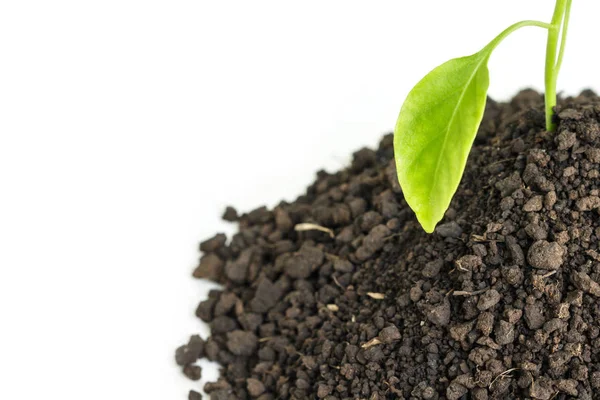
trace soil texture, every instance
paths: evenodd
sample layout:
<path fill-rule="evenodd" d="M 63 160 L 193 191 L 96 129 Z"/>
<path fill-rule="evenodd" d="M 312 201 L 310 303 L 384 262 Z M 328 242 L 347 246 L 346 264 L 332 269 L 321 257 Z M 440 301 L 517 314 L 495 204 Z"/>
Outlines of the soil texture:
<path fill-rule="evenodd" d="M 383 137 L 378 148 L 357 150 L 349 167 L 336 173 L 318 172 L 316 180 L 294 203 L 283 202 L 271 210 L 263 207 L 241 215 L 229 207 L 223 218 L 239 223 L 239 230 L 229 241 L 221 233 L 201 243 L 202 259 L 192 275 L 223 284 L 223 291 L 214 291 L 198 305 L 196 315 L 210 325 L 212 335 L 205 340 L 196 335 L 176 351 L 176 360 L 188 377 L 199 380 L 201 372 L 194 362 L 204 357 L 222 364 L 221 379 L 204 387 L 212 400 L 279 399 L 371 400 L 394 399 L 600 399 L 600 99 L 589 90 L 560 102 L 557 111 L 558 132 L 548 134 L 544 127 L 543 96 L 527 89 L 505 104 L 490 100 L 463 178 L 445 218 L 431 236 L 424 233 L 403 198 L 395 173 L 391 134 Z M 188 399 L 202 398 L 192 390 Z"/>

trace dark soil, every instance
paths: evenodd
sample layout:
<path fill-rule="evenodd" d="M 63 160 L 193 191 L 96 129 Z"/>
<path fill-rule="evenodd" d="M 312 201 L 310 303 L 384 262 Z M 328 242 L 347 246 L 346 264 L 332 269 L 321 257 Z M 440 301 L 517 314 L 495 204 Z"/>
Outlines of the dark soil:
<path fill-rule="evenodd" d="M 223 283 L 224 291 L 214 291 L 198 306 L 197 316 L 211 325 L 212 335 L 205 341 L 196 336 L 176 352 L 179 365 L 192 365 L 201 356 L 222 364 L 221 380 L 204 386 L 211 399 L 327 399 L 532 399 L 600 398 L 600 360 L 600 105 L 600 99 L 588 91 L 562 102 L 557 111 L 558 131 L 551 135 L 544 130 L 543 98 L 537 93 L 525 90 L 506 105 L 490 100 L 461 185 L 443 221 L 431 236 L 424 233 L 406 204 L 396 180 L 391 135 L 384 136 L 377 150 L 363 149 L 355 153 L 351 167 L 333 174 L 320 171 L 314 184 L 295 203 L 282 203 L 273 210 L 261 208 L 240 216 L 229 208 L 224 218 L 239 222 L 239 231 L 228 243 L 222 234 L 200 244 L 204 254 L 193 276 Z M 195 379 L 201 372 L 187 366 L 186 374 Z M 308 222 L 328 229 L 307 231 Z M 189 399 L 200 399 L 199 393 L 191 392 Z"/>

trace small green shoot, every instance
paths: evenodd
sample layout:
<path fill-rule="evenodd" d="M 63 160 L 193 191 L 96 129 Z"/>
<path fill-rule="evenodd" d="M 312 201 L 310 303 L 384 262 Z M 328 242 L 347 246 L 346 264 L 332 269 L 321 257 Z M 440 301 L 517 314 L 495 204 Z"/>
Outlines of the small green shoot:
<path fill-rule="evenodd" d="M 532 26 L 548 29 L 545 77 L 546 128 L 552 132 L 555 128 L 553 121 L 553 108 L 556 104 L 556 83 L 564 52 L 571 0 L 557 0 L 551 24 L 532 20 L 522 21 L 512 25 L 502 32 L 480 51 L 470 56 L 450 60 L 431 71 L 410 91 L 401 109 L 394 132 L 394 150 L 398 178 L 406 200 L 426 232 L 432 233 L 448 208 L 461 180 L 469 153 L 483 117 L 489 84 L 488 61 L 494 49 L 511 33 L 523 27 Z M 562 32 L 560 48 L 557 43 Z"/>

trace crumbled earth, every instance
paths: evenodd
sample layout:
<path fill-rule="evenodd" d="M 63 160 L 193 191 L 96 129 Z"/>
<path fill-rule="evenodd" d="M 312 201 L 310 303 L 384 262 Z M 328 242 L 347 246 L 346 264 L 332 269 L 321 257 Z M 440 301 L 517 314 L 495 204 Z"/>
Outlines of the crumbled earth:
<path fill-rule="evenodd" d="M 221 283 L 224 291 L 214 291 L 198 306 L 196 315 L 210 325 L 212 334 L 206 341 L 196 336 L 177 350 L 176 361 L 193 380 L 200 376 L 200 369 L 189 368 L 202 356 L 222 364 L 221 379 L 204 387 L 212 400 L 341 399 L 533 399 L 600 398 L 600 357 L 600 99 L 590 91 L 562 101 L 557 109 L 558 132 L 545 132 L 542 95 L 528 89 L 504 105 L 490 100 L 462 181 L 444 219 L 431 236 L 424 233 L 406 203 L 396 179 L 391 135 L 384 136 L 377 150 L 363 149 L 355 153 L 351 166 L 337 173 L 318 172 L 316 181 L 293 203 L 282 203 L 270 211 L 264 207 L 242 215 L 229 207 L 223 217 L 239 224 L 239 231 L 229 241 L 221 234 L 201 243 L 202 258 L 193 276 Z M 188 399 L 200 399 L 200 395 L 192 390 Z"/>

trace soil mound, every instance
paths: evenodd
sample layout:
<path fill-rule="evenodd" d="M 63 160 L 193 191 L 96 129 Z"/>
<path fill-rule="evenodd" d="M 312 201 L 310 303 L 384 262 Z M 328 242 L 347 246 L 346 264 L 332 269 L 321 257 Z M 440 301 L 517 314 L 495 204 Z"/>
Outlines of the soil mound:
<path fill-rule="evenodd" d="M 197 308 L 197 316 L 211 325 L 212 336 L 205 341 L 196 336 L 177 350 L 176 359 L 190 378 L 199 378 L 200 370 L 192 364 L 201 356 L 222 364 L 221 380 L 204 386 L 211 399 L 327 399 L 532 399 L 600 398 L 600 351 L 600 99 L 589 91 L 561 102 L 557 110 L 558 132 L 545 132 L 542 95 L 525 90 L 508 103 L 489 102 L 461 184 L 445 217 L 432 235 L 425 235 L 405 201 L 396 179 L 391 135 L 384 136 L 377 150 L 363 149 L 355 153 L 350 167 L 337 173 L 318 172 L 316 181 L 294 203 L 282 203 L 272 210 L 261 208 L 240 216 L 229 207 L 224 218 L 239 222 L 239 230 L 228 244 L 223 234 L 201 243 L 202 258 L 193 276 L 223 283 L 224 291 L 214 291 Z M 200 399 L 200 395 L 192 391 L 189 399 Z"/>

